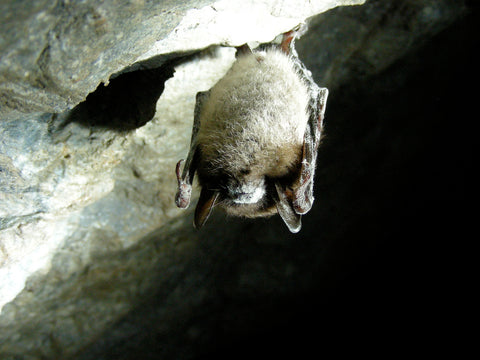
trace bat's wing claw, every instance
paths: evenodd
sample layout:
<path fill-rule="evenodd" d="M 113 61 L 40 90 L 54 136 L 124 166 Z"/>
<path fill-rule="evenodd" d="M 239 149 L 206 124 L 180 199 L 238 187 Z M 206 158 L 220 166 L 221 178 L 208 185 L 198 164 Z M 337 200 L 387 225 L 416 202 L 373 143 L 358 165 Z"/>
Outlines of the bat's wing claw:
<path fill-rule="evenodd" d="M 298 233 L 301 229 L 301 215 L 295 211 L 292 201 L 291 197 L 292 195 L 290 191 L 282 188 L 282 186 L 276 183 L 275 186 L 276 186 L 277 194 L 276 207 L 279 214 L 287 226 L 289 230 L 293 233 Z"/>
<path fill-rule="evenodd" d="M 181 171 L 181 166 L 184 161 L 183 159 L 177 162 L 176 169 L 176 173 L 178 184 L 178 189 L 175 198 L 175 202 L 178 208 L 187 208 L 189 205 L 191 196 L 192 188 L 191 184 L 188 184 L 182 176 Z"/>
<path fill-rule="evenodd" d="M 192 187 L 191 186 L 186 184 L 182 184 L 178 189 L 175 199 L 175 202 L 178 208 L 186 208 L 189 206 L 191 197 Z"/>

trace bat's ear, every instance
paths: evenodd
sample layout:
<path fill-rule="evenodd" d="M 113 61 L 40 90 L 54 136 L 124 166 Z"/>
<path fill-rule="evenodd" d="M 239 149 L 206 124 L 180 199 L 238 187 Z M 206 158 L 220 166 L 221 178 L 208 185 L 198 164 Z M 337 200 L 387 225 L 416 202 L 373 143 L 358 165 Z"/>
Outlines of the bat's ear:
<path fill-rule="evenodd" d="M 276 183 L 275 184 L 277 194 L 277 198 L 275 200 L 277 210 L 279 214 L 289 229 L 292 233 L 296 233 L 300 231 L 301 227 L 301 215 L 297 214 L 295 210 L 293 205 L 292 200 L 293 195 L 290 190 L 283 188 L 280 184 Z"/>
<path fill-rule="evenodd" d="M 218 199 L 219 193 L 214 191 L 202 188 L 199 200 L 198 201 L 195 212 L 194 224 L 195 228 L 199 229 L 205 224 L 211 213 Z"/>

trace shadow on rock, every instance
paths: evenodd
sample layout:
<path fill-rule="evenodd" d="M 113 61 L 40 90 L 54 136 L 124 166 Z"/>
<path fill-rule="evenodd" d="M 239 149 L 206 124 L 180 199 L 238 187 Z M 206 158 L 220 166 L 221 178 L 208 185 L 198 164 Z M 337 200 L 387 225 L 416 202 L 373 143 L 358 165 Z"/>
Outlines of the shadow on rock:
<path fill-rule="evenodd" d="M 70 113 L 64 125 L 74 121 L 86 127 L 95 127 L 106 128 L 118 131 L 126 131 L 135 129 L 144 125 L 154 117 L 156 104 L 164 89 L 166 81 L 173 76 L 174 72 L 175 61 L 171 61 L 158 68 L 134 71 L 121 74 L 111 80 L 108 85 L 100 84 L 95 91 L 88 95 L 85 101 L 76 106 Z"/>

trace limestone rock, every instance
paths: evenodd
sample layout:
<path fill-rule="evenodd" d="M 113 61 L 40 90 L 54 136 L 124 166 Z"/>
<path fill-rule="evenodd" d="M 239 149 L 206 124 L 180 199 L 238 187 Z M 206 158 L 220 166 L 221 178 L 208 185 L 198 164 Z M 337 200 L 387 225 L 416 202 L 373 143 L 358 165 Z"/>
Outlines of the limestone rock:
<path fill-rule="evenodd" d="M 2 56 L 0 64 L 0 116 L 14 109 L 24 112 L 61 112 L 73 107 L 80 102 L 102 82 L 107 83 L 111 75 L 122 70 L 136 62 L 167 53 L 197 50 L 213 44 L 238 45 L 250 41 L 268 41 L 277 35 L 290 29 L 308 17 L 342 4 L 360 4 L 365 0 L 284 1 L 244 1 L 240 3 L 225 1 L 214 2 L 203 0 L 149 2 L 138 0 L 122 2 L 90 0 L 86 1 L 62 1 L 55 3 L 44 1 L 28 1 L 2 2 L 0 18 L 0 52 Z"/>
<path fill-rule="evenodd" d="M 299 44 L 299 50 L 310 55 L 306 60 L 318 79 L 322 80 L 327 87 L 339 86 L 353 77 L 359 78 L 382 72 L 397 60 L 412 50 L 421 46 L 433 36 L 446 27 L 465 13 L 465 7 L 457 1 L 444 1 L 428 0 L 420 1 L 409 0 L 388 2 L 370 1 L 366 4 L 363 15 L 359 16 L 355 8 L 349 7 L 339 8 L 314 18 L 310 23 L 310 30 Z M 323 49 L 315 54 L 307 50 L 312 47 Z M 329 48 L 323 45 L 328 42 Z"/>
<path fill-rule="evenodd" d="M 342 3 L 342 1 L 320 1 L 298 6 L 297 2 L 243 2 L 241 7 L 222 0 L 203 7 L 207 2 L 153 3 L 134 1 L 121 6 L 112 2 L 87 1 L 83 2 L 61 2 L 55 5 L 40 3 L 7 3 L 1 11 L 3 34 L 12 34 L 1 42 L 0 84 L 2 104 L 2 142 L 0 146 L 2 173 L 1 210 L 2 255 L 0 308 L 22 288 L 27 275 L 48 265 L 53 252 L 75 230 L 110 227 L 126 247 L 179 213 L 172 205 L 172 194 L 175 184 L 172 171 L 177 160 L 183 157 L 189 141 L 195 94 L 212 86 L 228 68 L 233 59 L 233 48 L 207 52 L 207 56 L 190 58 L 184 65 L 178 65 L 176 77 L 169 82 L 160 102 L 156 105 L 166 80 L 173 75 L 173 65 L 168 60 L 215 44 L 236 45 L 249 41 L 267 41 L 297 25 L 307 17 Z M 98 86 L 85 102 L 79 103 Z M 362 1 L 344 1 L 346 5 Z M 72 111 L 61 112 L 78 104 Z"/>

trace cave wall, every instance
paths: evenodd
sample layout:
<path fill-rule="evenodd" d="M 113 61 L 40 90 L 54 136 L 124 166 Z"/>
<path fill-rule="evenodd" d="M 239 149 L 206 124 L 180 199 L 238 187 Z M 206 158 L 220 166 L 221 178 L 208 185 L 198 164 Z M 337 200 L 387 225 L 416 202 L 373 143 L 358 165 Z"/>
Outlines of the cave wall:
<path fill-rule="evenodd" d="M 226 70 L 233 59 L 231 49 L 205 50 L 204 56 L 190 58 L 182 68 L 178 63 L 177 73 L 157 106 L 157 101 L 164 88 L 164 82 L 174 74 L 171 61 L 217 44 L 234 46 L 250 41 L 270 41 L 277 35 L 292 28 L 308 17 L 338 4 L 333 1 L 322 1 L 298 7 L 291 2 L 243 3 L 241 7 L 227 2 L 204 3 L 164 2 L 151 4 L 142 2 L 90 2 L 61 2 L 50 5 L 15 2 L 3 5 L 2 33 L 7 34 L 1 44 L 2 134 L 2 208 L 1 212 L 2 256 L 0 304 L 5 304 L 23 288 L 27 276 L 48 265 L 56 249 L 72 236 L 82 240 L 100 228 L 113 247 L 127 247 L 180 213 L 172 204 L 173 194 L 167 190 L 175 187 L 171 169 L 177 160 L 185 156 L 190 134 L 195 92 L 209 88 Z M 251 17 L 254 12 L 263 22 Z"/>
<path fill-rule="evenodd" d="M 454 149 L 437 153 L 438 141 L 454 112 L 443 103 L 458 104 L 466 98 L 454 93 L 477 43 L 469 37 L 475 28 L 472 5 L 455 1 L 404 1 L 394 2 L 370 1 L 364 5 L 326 10 L 342 2 L 328 1 L 308 2 L 298 7 L 287 2 L 249 3 L 239 8 L 224 2 L 146 4 L 139 1 L 129 5 L 63 2 L 22 7 L 22 3 L 2 5 L 2 30 L 0 73 L 1 108 L 0 175 L 0 297 L 3 307 L 0 316 L 0 354 L 7 359 L 119 359 L 192 358 L 213 352 L 222 357 L 249 353 L 255 344 L 265 352 L 281 339 L 296 344 L 302 337 L 312 343 L 319 339 L 303 329 L 310 321 L 332 325 L 332 334 L 345 335 L 334 323 L 346 323 L 376 309 L 398 322 L 389 307 L 399 307 L 393 296 L 409 302 L 408 282 L 418 265 L 408 249 L 425 250 L 422 239 L 438 236 L 438 232 L 428 232 L 426 224 L 434 227 L 431 208 L 443 205 L 435 195 L 449 185 L 442 198 L 448 204 L 460 201 L 468 157 L 456 163 L 454 154 L 470 150 L 455 143 Z M 201 233 L 191 229 L 192 214 L 175 209 L 173 199 L 176 187 L 175 162 L 186 155 L 189 142 L 195 93 L 210 88 L 232 64 L 235 44 L 269 41 L 308 17 L 323 12 L 309 21 L 309 28 L 296 47 L 319 84 L 330 88 L 325 141 L 318 159 L 315 206 L 305 218 L 301 234 L 291 236 L 278 218 L 244 221 L 217 214 Z M 448 174 L 457 173 L 458 177 L 439 174 L 443 159 L 457 165 Z M 232 22 L 232 14 L 242 14 L 241 21 Z M 401 268 L 400 257 L 409 265 Z M 395 314 L 406 314 L 409 306 Z"/>

